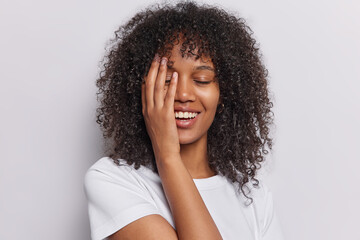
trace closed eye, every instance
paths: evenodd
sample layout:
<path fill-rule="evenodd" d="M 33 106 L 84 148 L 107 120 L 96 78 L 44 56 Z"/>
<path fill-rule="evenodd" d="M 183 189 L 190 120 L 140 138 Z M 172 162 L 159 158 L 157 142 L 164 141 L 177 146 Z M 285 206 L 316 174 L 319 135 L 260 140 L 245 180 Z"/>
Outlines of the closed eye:
<path fill-rule="evenodd" d="M 204 81 L 194 80 L 196 83 L 201 84 L 209 84 L 213 81 Z"/>
<path fill-rule="evenodd" d="M 201 84 L 204 85 L 209 84 L 213 81 L 205 81 L 194 80 L 197 84 Z M 170 78 L 169 80 L 165 80 L 165 84 L 169 84 L 171 80 Z"/>

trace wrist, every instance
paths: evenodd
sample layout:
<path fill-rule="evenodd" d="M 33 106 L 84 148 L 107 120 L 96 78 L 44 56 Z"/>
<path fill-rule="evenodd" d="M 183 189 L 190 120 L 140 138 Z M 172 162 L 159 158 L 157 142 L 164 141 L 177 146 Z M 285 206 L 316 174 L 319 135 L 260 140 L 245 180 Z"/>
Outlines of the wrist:
<path fill-rule="evenodd" d="M 181 157 L 180 153 L 176 152 L 171 152 L 173 153 L 164 153 L 155 155 L 156 165 L 157 163 L 158 169 L 161 166 L 165 166 L 167 165 L 176 163 L 181 162 Z"/>

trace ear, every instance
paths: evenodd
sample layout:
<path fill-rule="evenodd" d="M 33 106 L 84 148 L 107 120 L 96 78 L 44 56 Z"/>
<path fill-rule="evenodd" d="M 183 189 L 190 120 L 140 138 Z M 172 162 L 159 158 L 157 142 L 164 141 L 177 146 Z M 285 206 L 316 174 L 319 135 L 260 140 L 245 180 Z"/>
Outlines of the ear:
<path fill-rule="evenodd" d="M 222 104 L 223 102 L 221 95 L 220 94 L 218 102 L 218 106 Z"/>

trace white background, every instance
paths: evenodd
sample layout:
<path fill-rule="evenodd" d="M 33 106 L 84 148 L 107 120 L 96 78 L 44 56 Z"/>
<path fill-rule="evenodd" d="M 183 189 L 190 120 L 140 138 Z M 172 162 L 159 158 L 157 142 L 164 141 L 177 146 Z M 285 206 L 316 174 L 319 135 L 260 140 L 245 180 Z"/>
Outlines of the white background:
<path fill-rule="evenodd" d="M 1 1 L 0 12 L 0 111 L 0 239 L 59 240 L 86 240 L 90 238 L 86 201 L 83 190 L 83 177 L 86 170 L 103 155 L 101 134 L 95 122 L 96 94 L 95 82 L 106 43 L 113 35 L 114 31 L 137 11 L 148 5 L 149 1 L 103 1 L 76 1 L 72 0 L 52 1 Z M 286 239 L 301 240 L 307 239 L 346 240 L 360 240 L 358 216 L 360 212 L 359 138 L 360 134 L 360 95 L 356 94 L 360 89 L 360 3 L 356 1 L 333 0 L 271 1 L 223 1 L 222 5 L 225 9 L 237 12 L 247 20 L 259 42 L 270 76 L 270 88 L 274 96 L 276 129 L 274 150 L 263 170 L 263 178 L 272 191 Z"/>

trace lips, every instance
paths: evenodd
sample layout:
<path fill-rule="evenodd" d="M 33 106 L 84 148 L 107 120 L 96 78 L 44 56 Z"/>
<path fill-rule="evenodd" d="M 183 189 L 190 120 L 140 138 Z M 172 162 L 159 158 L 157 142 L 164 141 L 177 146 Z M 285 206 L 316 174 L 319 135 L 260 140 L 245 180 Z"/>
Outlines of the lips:
<path fill-rule="evenodd" d="M 174 111 L 177 112 L 175 111 L 187 112 L 191 112 L 200 113 L 200 111 L 193 108 L 186 107 L 176 106 L 178 107 L 174 107 Z"/>
<path fill-rule="evenodd" d="M 174 119 L 176 120 L 176 124 L 178 128 L 186 129 L 189 128 L 194 125 L 197 120 L 198 119 L 200 114 L 199 114 L 194 117 L 196 118 L 188 119 L 181 120 L 179 119 Z"/>

